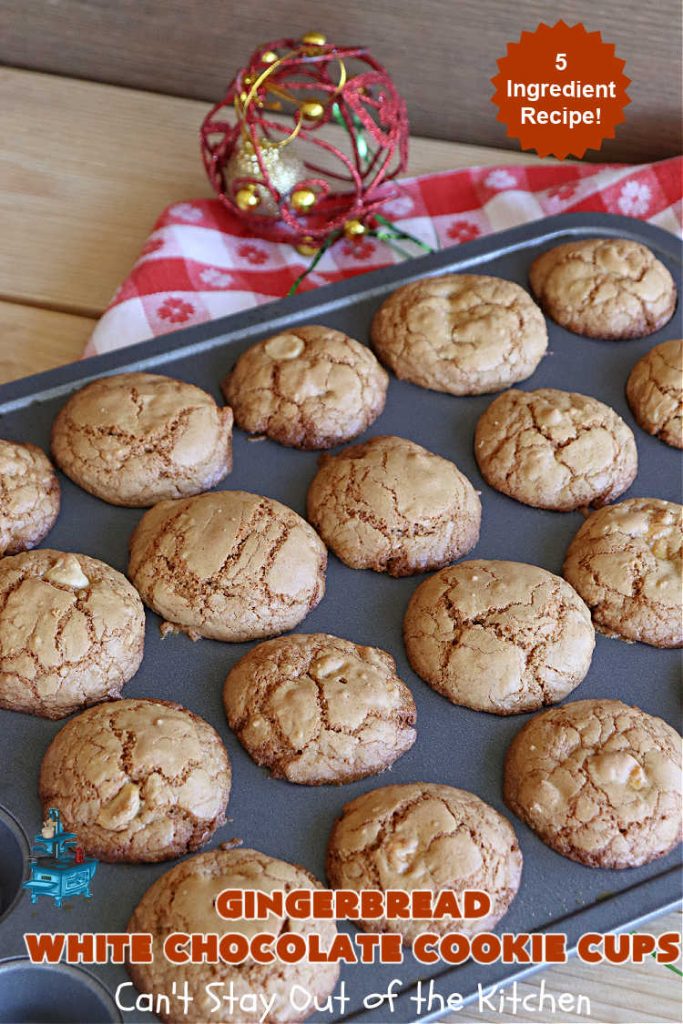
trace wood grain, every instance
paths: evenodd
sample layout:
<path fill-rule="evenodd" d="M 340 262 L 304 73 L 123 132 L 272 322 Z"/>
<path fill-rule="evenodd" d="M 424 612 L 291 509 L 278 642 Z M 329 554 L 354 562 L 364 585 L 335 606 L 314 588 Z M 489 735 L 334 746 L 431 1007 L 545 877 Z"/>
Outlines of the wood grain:
<path fill-rule="evenodd" d="M 590 1013 L 583 1003 L 580 1011 L 564 1012 L 557 1006 L 554 1013 L 549 1011 L 550 1003 L 545 1003 L 545 1011 L 539 1009 L 526 1013 L 518 1007 L 515 1015 L 509 1002 L 501 1013 L 485 1008 L 480 1012 L 477 1004 L 445 1019 L 447 1024 L 522 1024 L 526 1021 L 551 1022 L 555 1024 L 635 1024 L 640 1021 L 649 1024 L 678 1024 L 682 1016 L 682 1009 L 680 977 L 649 957 L 642 965 L 629 964 L 588 966 L 575 959 L 564 965 L 544 969 L 518 985 L 519 998 L 530 996 L 530 1006 L 537 1006 L 543 981 L 545 992 L 557 998 L 563 993 L 571 993 L 575 999 L 580 995 L 588 998 Z M 672 912 L 645 926 L 640 930 L 657 935 L 667 931 L 680 931 L 681 915 Z"/>
<path fill-rule="evenodd" d="M 36 304 L 88 316 L 99 316 L 138 255 L 142 244 L 166 204 L 212 193 L 199 156 L 198 127 L 208 107 L 205 103 L 10 69 L 0 69 L 0 116 L 3 146 L 0 162 L 0 214 L 3 226 L 3 246 L 13 257 L 0 262 L 0 298 Z M 433 140 L 413 140 L 409 170 L 413 174 L 501 161 L 501 152 Z M 532 155 L 515 153 L 510 162 L 531 162 Z M 324 129 L 330 139 L 342 131 L 335 126 Z"/>
<path fill-rule="evenodd" d="M 583 21 L 588 29 L 601 31 L 605 40 L 615 43 L 632 83 L 626 121 L 617 130 L 617 138 L 587 156 L 595 160 L 645 161 L 679 153 L 681 146 L 681 0 L 639 3 L 616 0 L 574 0 L 563 7 L 550 0 L 519 0 L 516 4 L 493 0 L 347 0 L 278 0 L 250 0 L 240 3 L 210 0 L 189 4 L 184 0 L 50 0 L 4 0 L 0 8 L 0 59 L 8 64 L 206 100 L 217 100 L 237 67 L 262 41 L 318 29 L 339 43 L 365 43 L 389 69 L 407 100 L 414 134 L 515 149 L 518 143 L 506 138 L 490 100 L 497 59 L 504 55 L 507 43 L 543 21 L 553 24 L 564 13 L 570 23 Z"/>
<path fill-rule="evenodd" d="M 13 303 L 0 301 L 0 384 L 72 362 L 80 358 L 84 347 L 94 327 L 95 321 L 88 318 Z"/>

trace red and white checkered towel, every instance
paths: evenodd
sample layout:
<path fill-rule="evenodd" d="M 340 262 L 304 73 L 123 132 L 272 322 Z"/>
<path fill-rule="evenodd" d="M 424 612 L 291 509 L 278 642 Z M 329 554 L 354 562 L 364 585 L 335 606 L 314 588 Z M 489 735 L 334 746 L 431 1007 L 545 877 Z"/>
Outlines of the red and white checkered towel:
<path fill-rule="evenodd" d="M 284 296 L 309 262 L 291 246 L 250 238 L 248 226 L 214 198 L 177 202 L 162 213 L 131 271 L 101 318 L 85 350 L 86 355 L 107 352 L 184 326 L 210 320 Z M 641 166 L 574 164 L 480 167 L 404 179 L 380 212 L 397 226 L 436 249 L 456 245 L 499 230 L 560 213 L 594 211 L 615 213 L 642 219 L 680 235 L 682 223 L 683 157 Z M 302 291 L 401 261 L 401 257 L 379 239 L 364 237 L 357 241 L 340 240 L 330 248 L 300 286 Z"/>

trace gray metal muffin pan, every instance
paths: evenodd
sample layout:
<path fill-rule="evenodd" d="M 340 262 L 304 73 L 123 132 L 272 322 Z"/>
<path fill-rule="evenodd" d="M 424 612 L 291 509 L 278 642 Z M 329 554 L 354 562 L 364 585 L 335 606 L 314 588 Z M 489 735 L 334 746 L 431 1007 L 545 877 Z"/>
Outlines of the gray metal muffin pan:
<path fill-rule="evenodd" d="M 345 801 L 387 783 L 421 780 L 451 784 L 474 792 L 512 819 L 525 857 L 521 889 L 503 923 L 505 931 L 564 930 L 571 946 L 583 931 L 624 928 L 675 905 L 680 895 L 679 852 L 640 868 L 621 871 L 589 869 L 557 855 L 504 808 L 501 795 L 502 763 L 507 744 L 529 716 L 498 717 L 455 707 L 434 692 L 410 670 L 402 647 L 401 622 L 408 600 L 422 577 L 399 579 L 346 567 L 330 556 L 326 597 L 298 628 L 306 632 L 325 631 L 391 651 L 416 700 L 418 737 L 415 746 L 387 773 L 340 787 L 304 787 L 273 779 L 251 761 L 227 727 L 220 698 L 226 672 L 251 645 L 190 640 L 182 635 L 161 639 L 158 618 L 148 611 L 145 658 L 124 696 L 168 698 L 180 702 L 212 722 L 226 742 L 235 772 L 228 822 L 213 838 L 210 847 L 237 836 L 248 846 L 305 866 L 323 880 L 327 834 Z M 561 242 L 595 236 L 631 238 L 648 244 L 682 284 L 678 240 L 659 229 L 624 217 L 578 214 L 541 221 L 113 353 L 0 387 L 0 436 L 37 443 L 47 450 L 52 419 L 69 394 L 90 379 L 122 370 L 154 370 L 200 385 L 220 400 L 219 382 L 238 354 L 255 341 L 288 325 L 321 322 L 367 342 L 371 315 L 392 289 L 415 278 L 451 271 L 492 274 L 527 286 L 528 267 L 538 253 Z M 28 837 L 38 831 L 42 820 L 36 785 L 41 757 L 61 724 L 0 710 L 1 750 L 0 815 L 0 977 L 0 1021 L 86 1021 L 118 1019 L 92 978 L 111 992 L 128 977 L 123 967 L 37 968 L 12 959 L 25 955 L 25 931 L 122 931 L 140 896 L 170 865 L 99 865 L 91 901 L 76 896 L 60 910 L 45 896 L 33 907 L 27 895 L 15 897 Z M 471 557 L 523 560 L 560 573 L 565 549 L 583 520 L 579 513 L 542 512 L 519 504 L 487 487 L 478 471 L 471 446 L 476 420 L 493 396 L 454 398 L 391 379 L 385 411 L 366 434 L 401 434 L 454 461 L 483 494 L 482 536 Z M 625 399 L 624 386 L 631 367 L 654 343 L 681 335 L 680 304 L 674 319 L 653 337 L 628 342 L 603 342 L 578 337 L 549 322 L 549 352 L 523 389 L 551 386 L 590 394 L 612 406 L 635 431 L 640 461 L 638 477 L 626 496 L 654 496 L 680 502 L 680 454 L 637 428 Z M 608 697 L 631 702 L 679 727 L 679 653 L 599 636 L 590 673 L 569 699 Z M 436 992 L 476 996 L 478 982 L 486 986 L 524 973 L 504 965 L 425 968 L 408 956 L 403 966 L 342 967 L 348 1001 L 345 1020 L 387 1021 L 387 1009 L 363 1010 L 363 998 L 399 976 L 404 984 L 391 1021 L 416 1019 L 412 990 L 416 981 L 434 979 Z M 62 477 L 63 497 L 60 518 L 43 546 L 87 553 L 126 571 L 128 538 L 143 512 L 106 505 Z M 279 499 L 304 515 L 306 489 L 315 472 L 318 455 L 283 448 L 267 440 L 257 443 L 236 431 L 234 470 L 220 487 L 246 489 Z M 123 1012 L 124 1021 L 151 1020 L 149 1013 Z M 312 1020 L 338 1020 L 337 1013 L 320 1013 Z"/>

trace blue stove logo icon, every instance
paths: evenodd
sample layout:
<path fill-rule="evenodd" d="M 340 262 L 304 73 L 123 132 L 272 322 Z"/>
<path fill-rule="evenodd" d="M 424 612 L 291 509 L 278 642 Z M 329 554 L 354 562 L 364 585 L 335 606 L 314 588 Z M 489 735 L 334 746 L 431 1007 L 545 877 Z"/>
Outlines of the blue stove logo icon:
<path fill-rule="evenodd" d="M 82 895 L 88 898 L 92 897 L 90 885 L 99 863 L 96 859 L 86 857 L 75 833 L 64 831 L 58 808 L 50 808 L 40 833 L 34 836 L 30 862 L 31 872 L 29 879 L 22 886 L 31 893 L 31 903 L 36 903 L 39 896 L 44 895 L 53 898 L 57 907 L 61 907 L 64 900 L 73 896 Z"/>

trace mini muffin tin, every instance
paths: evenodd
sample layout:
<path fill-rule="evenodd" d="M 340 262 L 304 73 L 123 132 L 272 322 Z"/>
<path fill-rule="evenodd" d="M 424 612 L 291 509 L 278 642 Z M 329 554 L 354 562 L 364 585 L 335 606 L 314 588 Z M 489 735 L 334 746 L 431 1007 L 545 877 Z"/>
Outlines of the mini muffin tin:
<path fill-rule="evenodd" d="M 363 792 L 390 783 L 422 780 L 449 784 L 475 792 L 512 820 L 525 857 L 521 891 L 499 927 L 507 931 L 566 931 L 571 947 L 583 931 L 627 928 L 675 905 L 680 895 L 679 852 L 634 870 L 606 871 L 583 867 L 553 852 L 502 805 L 502 760 L 510 739 L 530 716 L 499 717 L 456 707 L 430 689 L 409 669 L 401 638 L 402 617 L 411 594 L 423 577 L 396 579 L 372 572 L 350 570 L 330 555 L 326 597 L 299 627 L 302 632 L 327 632 L 391 651 L 416 700 L 418 737 L 414 747 L 384 774 L 339 787 L 304 787 L 273 779 L 250 760 L 226 725 L 221 691 L 227 671 L 251 645 L 160 636 L 158 616 L 147 611 L 146 653 L 139 672 L 124 689 L 124 696 L 174 699 L 207 719 L 226 741 L 234 771 L 228 822 L 214 835 L 209 847 L 236 837 L 267 854 L 303 865 L 323 881 L 327 836 L 344 803 Z M 98 376 L 128 370 L 152 370 L 195 383 L 220 399 L 219 383 L 240 352 L 259 339 L 295 324 L 324 323 L 367 343 L 372 314 L 389 291 L 416 278 L 452 271 L 491 274 L 528 286 L 527 270 L 539 252 L 566 241 L 595 237 L 622 237 L 646 243 L 669 268 L 681 289 L 680 247 L 676 237 L 627 217 L 581 214 L 547 219 L 145 343 L 0 387 L 0 436 L 48 447 L 51 423 L 70 392 Z M 110 996 L 128 977 L 123 966 L 37 967 L 24 961 L 24 931 L 122 931 L 143 892 L 172 865 L 99 865 L 90 901 L 78 896 L 59 909 L 45 896 L 34 905 L 19 886 L 28 869 L 28 837 L 40 830 L 42 817 L 37 791 L 40 760 L 61 723 L 0 710 L 2 745 L 0 781 L 0 1021 L 107 1021 L 120 1019 Z M 524 560 L 560 574 L 565 550 L 583 520 L 581 514 L 540 511 L 521 505 L 486 486 L 477 470 L 472 444 L 475 421 L 494 396 L 454 397 L 425 390 L 391 377 L 385 411 L 363 437 L 389 433 L 405 436 L 454 461 L 482 493 L 483 514 L 480 540 L 470 557 Z M 638 477 L 625 496 L 654 496 L 680 502 L 680 453 L 641 431 L 627 405 L 623 389 L 632 366 L 654 343 L 681 336 L 680 304 L 671 322 L 650 338 L 620 342 L 594 341 L 569 333 L 548 320 L 549 352 L 523 389 L 551 386 L 595 396 L 614 408 L 634 430 L 640 461 Z M 348 999 L 343 1020 L 406 1022 L 417 1018 L 414 983 L 434 980 L 434 992 L 476 998 L 478 983 L 488 986 L 525 973 L 505 964 L 420 967 L 407 952 L 404 966 L 343 966 L 341 976 Z M 606 697 L 623 699 L 679 727 L 679 653 L 599 636 L 588 678 L 567 698 Z M 62 477 L 62 514 L 43 546 L 93 555 L 126 572 L 128 538 L 144 511 L 108 506 Z M 247 437 L 235 431 L 234 470 L 219 487 L 250 490 L 280 500 L 302 514 L 318 456 Z M 404 982 L 392 1016 L 385 1006 L 364 1010 L 363 997 L 382 990 L 397 976 Z M 153 1021 L 151 1013 L 135 1010 L 119 1014 L 124 1021 Z M 317 1013 L 311 1020 L 331 1021 L 343 1018 L 336 1003 L 332 1013 Z"/>

